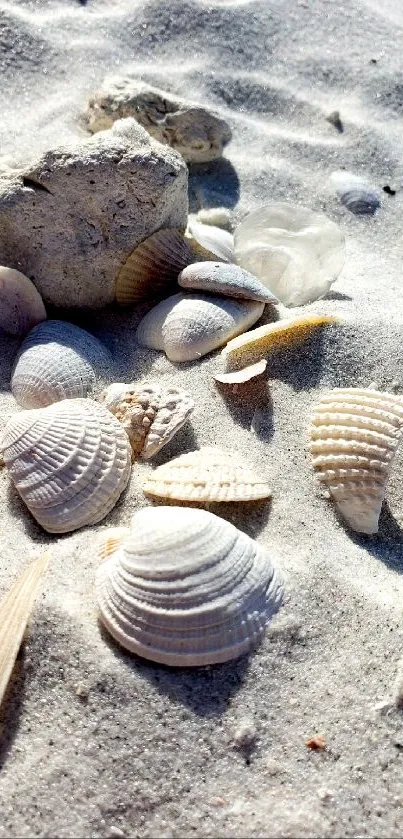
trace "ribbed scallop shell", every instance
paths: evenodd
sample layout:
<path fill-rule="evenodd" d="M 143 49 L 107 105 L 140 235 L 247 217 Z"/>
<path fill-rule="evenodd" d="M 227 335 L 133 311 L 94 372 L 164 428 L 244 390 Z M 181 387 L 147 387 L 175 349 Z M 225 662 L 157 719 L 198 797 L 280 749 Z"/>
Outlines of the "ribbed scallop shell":
<path fill-rule="evenodd" d="M 145 494 L 157 497 L 183 501 L 212 502 L 242 502 L 267 498 L 272 494 L 269 484 L 255 474 L 251 468 L 233 451 L 226 451 L 213 447 L 203 447 L 199 450 L 186 453 L 159 467 L 149 476 L 143 488 Z"/>
<path fill-rule="evenodd" d="M 129 480 L 131 468 L 131 452 L 128 437 L 118 421 L 107 409 L 90 399 L 72 399 L 55 403 L 45 408 L 17 413 L 7 424 L 1 445 L 5 463 L 15 487 L 33 516 L 44 529 L 51 533 L 63 533 L 96 523 L 103 519 L 114 506 Z"/>
<path fill-rule="evenodd" d="M 340 321 L 336 317 L 323 315 L 304 315 L 264 325 L 232 339 L 222 350 L 222 355 L 227 356 L 234 354 L 263 353 L 282 347 L 287 347 L 304 340 L 315 330 L 323 326 L 336 324 Z"/>
<path fill-rule="evenodd" d="M 181 507 L 162 507 L 141 509 L 133 517 L 130 534 L 110 558 L 99 566 L 96 579 L 96 588 L 101 620 L 112 635 L 123 647 L 147 659 L 172 666 L 202 666 L 227 661 L 251 651 L 262 639 L 266 625 L 281 605 L 283 594 L 283 584 L 281 576 L 272 565 L 270 554 L 255 542 L 228 522 L 206 511 Z"/>
<path fill-rule="evenodd" d="M 393 459 L 402 433 L 403 421 L 403 401 L 402 397 L 367 389 L 348 388 L 333 390 L 323 397 L 315 410 L 312 422 L 310 450 L 313 458 L 313 465 L 318 474 L 319 480 L 327 486 L 340 514 L 354 531 L 370 534 L 378 532 L 378 520 Z"/>
<path fill-rule="evenodd" d="M 226 343 L 229 339 L 247 329 L 262 315 L 264 304 L 256 301 L 244 301 L 198 294 L 187 294 L 179 293 L 162 301 L 147 313 L 137 328 L 136 337 L 139 344 L 156 350 L 163 350 L 171 361 L 178 362 L 192 361 L 209 353 Z"/>
<path fill-rule="evenodd" d="M 6 267 L 0 265 L 0 328 L 12 335 L 24 335 L 37 324 L 46 319 L 47 315 L 41 296 L 30 279 L 17 270 Z"/>
<path fill-rule="evenodd" d="M 256 276 L 285 306 L 297 306 L 309 303 L 324 296 L 338 276 L 344 264 L 344 236 L 339 227 L 322 213 L 313 212 L 309 209 L 284 202 L 273 202 L 248 214 L 235 230 L 234 243 L 236 263 Z"/>
<path fill-rule="evenodd" d="M 330 179 L 342 204 L 346 206 L 349 211 L 357 215 L 373 215 L 381 205 L 379 192 L 367 182 L 360 177 L 344 171 L 339 171 L 332 173 Z"/>
<path fill-rule="evenodd" d="M 218 260 L 222 262 L 230 263 L 235 261 L 234 248 L 234 238 L 232 234 L 227 231 L 213 225 L 205 224 L 189 219 L 186 235 L 188 241 L 196 257 L 198 255 L 200 260 Z"/>
<path fill-rule="evenodd" d="M 119 270 L 115 283 L 115 290 L 117 302 L 122 305 L 129 305 L 149 299 L 159 294 L 170 287 L 175 282 L 179 272 L 195 258 L 190 244 L 185 241 L 183 230 L 166 228 L 158 231 L 137 246 Z"/>
<path fill-rule="evenodd" d="M 48 320 L 33 328 L 21 345 L 12 373 L 11 388 L 14 398 L 24 408 L 40 408 L 64 399 L 85 397 L 105 385 L 111 377 L 113 365 L 112 358 L 106 347 L 91 334 L 73 324 L 56 320 Z"/>
<path fill-rule="evenodd" d="M 128 384 L 114 383 L 100 395 L 100 400 L 116 417 L 122 425 L 128 435 L 132 449 L 133 458 L 140 456 L 145 459 L 149 459 L 160 451 L 166 445 L 189 418 L 194 409 L 194 402 L 186 392 L 179 388 L 151 382 Z"/>
<path fill-rule="evenodd" d="M 211 294 L 220 294 L 234 298 L 254 300 L 272 304 L 278 302 L 274 295 L 254 277 L 250 273 L 235 265 L 218 262 L 205 261 L 189 265 L 178 275 L 178 283 L 182 288 L 204 291 Z"/>

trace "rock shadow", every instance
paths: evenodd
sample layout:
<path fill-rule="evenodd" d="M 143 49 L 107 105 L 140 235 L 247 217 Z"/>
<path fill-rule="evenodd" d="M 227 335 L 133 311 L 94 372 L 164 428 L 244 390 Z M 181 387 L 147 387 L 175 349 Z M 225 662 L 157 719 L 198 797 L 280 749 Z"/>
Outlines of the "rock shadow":
<path fill-rule="evenodd" d="M 22 340 L 22 338 L 16 338 L 7 334 L 0 330 L 0 392 L 10 392 L 10 385 L 12 370 L 15 358 Z"/>
<path fill-rule="evenodd" d="M 195 213 L 202 209 L 208 209 L 220 206 L 233 209 L 239 201 L 240 193 L 240 182 L 236 170 L 229 160 L 225 158 L 221 158 L 204 164 L 189 164 L 189 183 L 188 188 L 189 212 Z"/>
<path fill-rule="evenodd" d="M 19 724 L 24 705 L 26 672 L 24 666 L 25 649 L 21 646 L 3 699 L 0 711 L 0 771 L 2 770 L 6 762 L 8 756 L 18 732 Z"/>

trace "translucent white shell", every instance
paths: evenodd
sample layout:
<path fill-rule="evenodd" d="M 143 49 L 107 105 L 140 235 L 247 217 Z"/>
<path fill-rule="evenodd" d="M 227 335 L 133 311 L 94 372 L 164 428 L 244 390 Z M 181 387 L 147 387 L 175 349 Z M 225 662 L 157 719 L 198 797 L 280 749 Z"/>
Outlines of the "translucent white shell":
<path fill-rule="evenodd" d="M 44 407 L 62 399 L 79 398 L 85 397 L 106 384 L 112 373 L 112 358 L 106 347 L 91 334 L 73 324 L 56 320 L 48 320 L 35 327 L 23 341 L 12 372 L 11 389 L 15 399 L 23 408 L 33 408 Z"/>
<path fill-rule="evenodd" d="M 379 191 L 360 177 L 344 171 L 336 171 L 330 176 L 330 180 L 341 202 L 353 213 L 357 215 L 373 215 L 381 205 Z"/>
<path fill-rule="evenodd" d="M 256 500 L 269 497 L 271 493 L 270 485 L 260 477 L 233 451 L 226 451 L 213 447 L 203 447 L 199 450 L 184 454 L 158 467 L 148 478 L 143 488 L 145 494 L 157 497 L 184 501 L 211 502 L 231 502 Z"/>
<path fill-rule="evenodd" d="M 195 258 L 190 244 L 185 241 L 183 231 L 176 229 L 163 229 L 158 231 L 137 246 L 119 270 L 115 283 L 115 291 L 117 302 L 122 305 L 128 305 L 152 298 L 169 288 L 173 285 L 180 271 Z"/>
<path fill-rule="evenodd" d="M 166 445 L 189 418 L 194 409 L 194 402 L 186 392 L 176 387 L 165 386 L 156 382 L 131 383 L 112 383 L 100 396 L 100 400 L 116 417 L 120 422 L 128 435 L 132 449 L 133 458 L 140 456 L 145 459 L 149 459 L 160 451 Z"/>
<path fill-rule="evenodd" d="M 213 225 L 203 224 L 193 220 L 189 220 L 186 233 L 187 239 L 196 255 L 199 254 L 199 259 L 218 260 L 224 262 L 234 262 L 234 238 L 232 234 L 227 231 Z"/>
<path fill-rule="evenodd" d="M 136 337 L 139 344 L 156 350 L 163 350 L 172 362 L 185 362 L 200 358 L 226 343 L 229 339 L 245 330 L 261 317 L 265 304 L 255 301 L 244 301 L 198 294 L 187 294 L 179 293 L 162 301 L 149 311 L 137 328 Z"/>
<path fill-rule="evenodd" d="M 272 202 L 248 214 L 235 230 L 234 243 L 236 263 L 254 275 L 286 306 L 297 306 L 309 303 L 325 295 L 338 276 L 344 264 L 344 235 L 338 226 L 323 214 L 284 202 Z"/>
<path fill-rule="evenodd" d="M 134 515 L 130 533 L 108 560 L 99 566 L 96 578 L 96 588 L 101 620 L 112 635 L 123 647 L 145 658 L 171 666 L 202 666 L 227 661 L 251 651 L 263 637 L 265 626 L 281 605 L 283 594 L 283 579 L 273 566 L 269 552 L 228 522 L 206 511 L 181 507 L 144 508 Z"/>
<path fill-rule="evenodd" d="M 327 486 L 339 513 L 353 530 L 369 534 L 377 532 L 379 516 L 394 455 L 402 433 L 403 423 L 403 398 L 390 394 L 368 389 L 348 388 L 333 390 L 323 397 L 315 410 L 312 422 L 310 449 L 319 480 Z"/>
<path fill-rule="evenodd" d="M 274 295 L 250 273 L 236 265 L 219 262 L 203 261 L 205 262 L 193 263 L 182 270 L 178 277 L 178 284 L 184 288 L 204 291 L 211 294 L 219 294 L 235 298 L 255 300 L 272 304 L 278 302 Z"/>
<path fill-rule="evenodd" d="M 106 408 L 90 399 L 72 399 L 55 403 L 45 408 L 18 413 L 9 422 L 5 430 L 1 446 L 6 466 L 15 487 L 33 516 L 44 529 L 51 533 L 63 533 L 100 522 L 114 506 L 129 480 L 131 468 L 131 452 L 128 437 L 119 422 Z"/>
<path fill-rule="evenodd" d="M 37 324 L 46 319 L 47 315 L 41 296 L 30 279 L 17 270 L 6 267 L 0 265 L 0 328 L 12 335 L 24 335 Z"/>

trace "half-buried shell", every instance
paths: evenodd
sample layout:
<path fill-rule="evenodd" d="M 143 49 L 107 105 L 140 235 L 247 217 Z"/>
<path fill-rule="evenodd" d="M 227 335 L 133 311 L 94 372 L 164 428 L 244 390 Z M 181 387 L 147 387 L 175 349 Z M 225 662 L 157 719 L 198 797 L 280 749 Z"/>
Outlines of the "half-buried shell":
<path fill-rule="evenodd" d="M 160 498 L 184 501 L 209 502 L 243 502 L 267 498 L 272 494 L 269 484 L 259 477 L 235 452 L 222 450 L 214 447 L 203 447 L 199 450 L 184 454 L 156 468 L 148 478 L 143 488 L 145 494 Z"/>
<path fill-rule="evenodd" d="M 362 178 L 351 173 L 342 170 L 331 173 L 330 180 L 342 204 L 355 215 L 373 215 L 381 206 L 379 191 Z"/>
<path fill-rule="evenodd" d="M 262 639 L 266 625 L 279 608 L 283 597 L 283 580 L 272 564 L 270 553 L 228 522 L 206 511 L 181 507 L 144 508 L 134 515 L 130 532 L 110 558 L 99 566 L 96 578 L 96 588 L 101 620 L 113 637 L 125 648 L 147 659 L 172 666 L 199 666 L 224 662 L 250 652 Z"/>
<path fill-rule="evenodd" d="M 326 485 L 341 516 L 353 530 L 368 534 L 376 533 L 383 499 L 393 460 L 403 429 L 403 399 L 395 395 L 367 389 L 347 388 L 333 390 L 324 396 L 316 407 L 312 421 L 310 450 L 313 458 L 313 465 L 320 481 Z"/>
<path fill-rule="evenodd" d="M 185 242 L 184 231 L 168 228 L 159 230 L 137 246 L 119 270 L 115 283 L 115 291 L 117 302 L 122 305 L 131 305 L 157 296 L 169 289 L 175 284 L 178 275 L 182 269 L 194 260 L 195 256 L 189 243 Z"/>
<path fill-rule="evenodd" d="M 204 291 L 211 294 L 220 294 L 234 298 L 254 300 L 272 304 L 278 302 L 274 295 L 261 283 L 248 272 L 236 265 L 219 262 L 205 261 L 189 265 L 178 275 L 178 284 L 182 287 L 187 289 Z"/>
<path fill-rule="evenodd" d="M 259 377 L 262 376 L 266 369 L 267 365 L 267 359 L 262 359 L 257 362 L 237 370 L 221 373 L 217 373 L 213 375 L 214 380 L 220 383 L 234 385 L 242 384 Z"/>
<path fill-rule="evenodd" d="M 106 408 L 90 399 L 71 399 L 55 403 L 45 408 L 17 413 L 7 424 L 1 444 L 4 460 L 14 486 L 33 516 L 44 529 L 51 533 L 64 533 L 101 521 L 114 506 L 129 481 L 131 466 L 131 451 L 127 434 L 117 420 Z"/>
<path fill-rule="evenodd" d="M 46 319 L 47 315 L 41 296 L 30 279 L 17 270 L 0 265 L 0 328 L 12 335 L 24 335 L 37 324 Z"/>
<path fill-rule="evenodd" d="M 283 347 L 291 346 L 304 340 L 315 330 L 326 325 L 334 325 L 340 322 L 335 316 L 317 315 L 304 315 L 264 325 L 232 339 L 222 350 L 222 355 L 226 356 L 239 355 L 251 353 L 262 354 Z"/>

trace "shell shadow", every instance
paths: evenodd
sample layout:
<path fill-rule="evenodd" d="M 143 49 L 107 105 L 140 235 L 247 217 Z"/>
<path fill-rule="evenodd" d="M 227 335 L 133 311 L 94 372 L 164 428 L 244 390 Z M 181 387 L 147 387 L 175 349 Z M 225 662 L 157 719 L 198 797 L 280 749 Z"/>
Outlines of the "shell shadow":
<path fill-rule="evenodd" d="M 42 545 L 49 545 L 53 543 L 55 539 L 63 536 L 65 534 L 49 534 L 38 524 L 27 508 L 11 481 L 7 487 L 6 501 L 9 513 L 15 519 L 22 524 L 25 532 L 33 542 L 39 543 Z"/>
<path fill-rule="evenodd" d="M 396 519 L 391 512 L 388 502 L 384 500 L 379 520 L 379 530 L 377 534 L 371 535 L 360 534 L 346 528 L 349 535 L 353 542 L 370 553 L 376 558 L 380 560 L 388 567 L 392 570 L 399 573 L 403 574 L 403 530 Z"/>
<path fill-rule="evenodd" d="M 24 660 L 25 652 L 23 646 L 21 646 L 7 688 L 0 710 L 0 772 L 4 766 L 8 755 L 12 747 L 15 738 L 18 732 L 18 727 L 24 704 L 26 672 L 24 666 Z"/>
<path fill-rule="evenodd" d="M 323 298 L 323 300 L 346 301 L 351 301 L 354 299 L 350 296 L 336 291 L 329 291 Z"/>
<path fill-rule="evenodd" d="M 182 426 L 170 441 L 154 456 L 148 461 L 153 467 L 157 467 L 170 460 L 184 453 L 194 451 L 200 447 L 193 427 L 191 423 L 191 416 L 184 426 Z"/>
<path fill-rule="evenodd" d="M 249 657 L 245 656 L 230 662 L 203 667 L 191 668 L 173 668 L 148 661 L 126 651 L 114 640 L 99 620 L 98 625 L 102 638 L 116 657 L 130 669 L 141 675 L 145 679 L 155 688 L 174 702 L 179 702 L 192 710 L 199 717 L 217 717 L 224 713 L 230 703 L 232 695 L 240 688 L 249 666 Z"/>
<path fill-rule="evenodd" d="M 269 519 L 272 503 L 271 497 L 265 499 L 240 502 L 213 502 L 205 503 L 193 501 L 179 501 L 174 499 L 164 498 L 159 499 L 146 496 L 149 503 L 153 506 L 181 506 L 196 509 L 203 509 L 221 518 L 225 519 L 252 538 L 257 538 L 260 533 L 265 527 Z"/>
<path fill-rule="evenodd" d="M 216 387 L 235 423 L 251 431 L 261 440 L 267 442 L 271 440 L 274 434 L 274 422 L 273 403 L 269 383 L 266 378 L 262 377 L 245 383 L 236 385 L 236 391 L 232 385 L 215 382 Z"/>
<path fill-rule="evenodd" d="M 197 212 L 201 209 L 221 206 L 231 209 L 235 207 L 240 197 L 240 182 L 236 170 L 230 161 L 224 157 L 204 164 L 188 164 L 189 178 L 188 186 L 189 212 Z"/>
<path fill-rule="evenodd" d="M 22 340 L 21 338 L 15 338 L 7 334 L 0 330 L 0 392 L 10 392 L 10 383 L 12 370 L 15 358 Z"/>
<path fill-rule="evenodd" d="M 270 379 L 278 379 L 291 386 L 294 391 L 311 390 L 320 380 L 324 357 L 324 337 L 321 329 L 309 335 L 301 344 L 293 346 L 280 348 L 272 351 L 268 357 L 268 375 Z"/>

